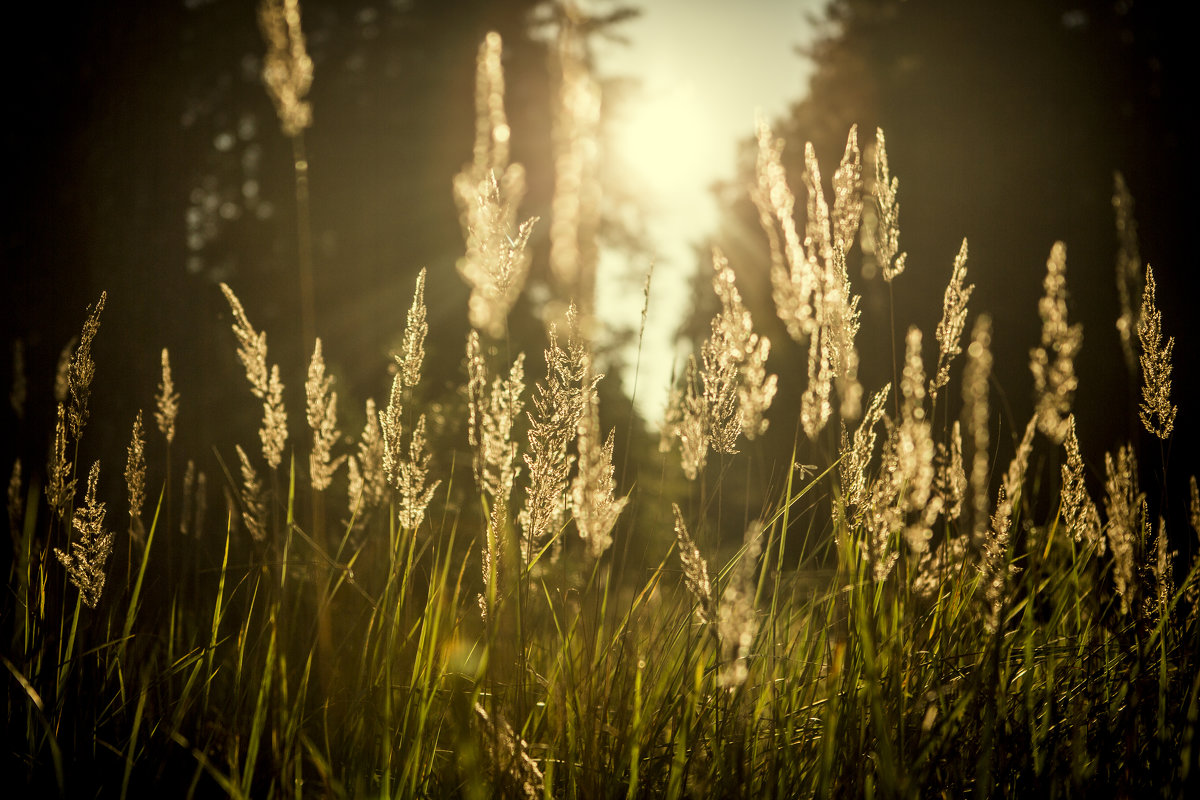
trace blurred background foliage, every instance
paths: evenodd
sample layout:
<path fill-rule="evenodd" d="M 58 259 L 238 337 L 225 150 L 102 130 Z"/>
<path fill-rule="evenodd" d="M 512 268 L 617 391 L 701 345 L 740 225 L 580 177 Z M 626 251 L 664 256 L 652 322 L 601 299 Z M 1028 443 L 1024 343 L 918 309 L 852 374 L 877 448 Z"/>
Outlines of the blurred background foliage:
<path fill-rule="evenodd" d="M 1122 438 L 1137 438 L 1134 385 L 1122 364 L 1116 331 L 1112 173 L 1120 168 L 1136 198 L 1142 257 L 1155 265 L 1168 334 L 1175 334 L 1180 417 L 1169 488 L 1176 496 L 1198 441 L 1195 395 L 1185 377 L 1198 352 L 1190 332 L 1191 267 L 1185 253 L 1196 167 L 1183 132 L 1191 96 L 1182 67 L 1184 24 L 1162 3 L 910 0 L 837 0 L 824 11 L 821 37 L 798 53 L 817 68 L 809 88 L 774 127 L 785 138 L 791 184 L 798 188 L 804 141 L 812 140 L 828 182 L 854 122 L 865 145 L 877 124 L 887 132 L 892 170 L 900 178 L 901 248 L 909 252 L 909 269 L 893 285 L 898 340 L 909 322 L 925 330 L 928 359 L 945 282 L 962 236 L 970 239 L 969 279 L 977 285 L 971 309 L 994 314 L 1001 439 L 1023 426 L 1031 407 L 1028 350 L 1037 343 L 1037 301 L 1050 245 L 1067 241 L 1071 320 L 1085 324 L 1077 410 L 1085 452 L 1093 464 Z M 197 458 L 254 438 L 258 409 L 245 395 L 217 280 L 233 285 L 285 371 L 294 425 L 301 425 L 299 393 L 311 345 L 300 338 L 291 152 L 259 79 L 263 46 L 251 2 L 190 0 L 172 4 L 104 4 L 73 10 L 32 6 L 26 45 L 5 49 L 10 121 L 1 134 L 10 159 L 4 202 L 2 334 L 7 344 L 21 337 L 31 392 L 2 455 L 40 463 L 54 408 L 51 396 L 55 360 L 102 288 L 110 293 L 97 349 L 96 424 L 86 443 L 97 455 L 122 452 L 136 408 L 149 408 L 158 378 L 158 349 L 169 347 L 183 406 L 177 450 Z M 365 397 L 386 398 L 388 354 L 397 347 L 417 270 L 429 267 L 430 340 L 423 399 L 453 407 L 461 384 L 467 289 L 453 267 L 464 248 L 450 185 L 472 151 L 474 53 L 489 29 L 503 36 L 513 160 L 525 164 L 529 191 L 519 217 L 542 216 L 532 241 L 534 277 L 511 317 L 513 348 L 528 351 L 533 377 L 541 374 L 542 310 L 551 299 L 546 262 L 552 186 L 550 53 L 554 15 L 534 0 L 417 0 L 359 4 L 305 0 L 304 25 L 314 63 L 314 126 L 307 132 L 317 284 L 317 327 L 340 394 L 344 431 L 357 429 Z M 746 141 L 737 180 L 714 187 L 724 212 L 711 240 L 726 251 L 757 324 L 775 343 L 770 368 L 781 375 L 775 428 L 725 479 L 744 483 L 744 505 L 725 500 L 721 513 L 740 520 L 758 514 L 796 458 L 808 464 L 830 454 L 796 439 L 793 426 L 804 374 L 804 353 L 791 343 L 769 305 L 766 245 L 745 189 L 753 179 L 753 147 Z M 892 377 L 888 287 L 864 275 L 857 249 L 850 262 L 852 284 L 863 294 L 863 382 L 869 391 Z M 627 492 L 639 474 L 664 501 L 687 487 L 663 471 L 653 435 L 630 423 L 618 438 L 618 464 L 633 458 L 620 486 Z M 629 35 L 638 4 L 594 3 L 587 36 Z M 686 334 L 703 337 L 712 313 L 708 243 L 698 243 L 696 310 Z M 645 246 L 613 203 L 601 236 L 636 259 Z M 632 418 L 615 380 L 606 381 L 606 427 Z M 621 81 L 605 85 L 605 110 L 621 102 Z M 727 58 L 752 57 L 753 42 L 731 42 Z M 625 204 L 637 186 L 612 187 L 608 196 Z"/>

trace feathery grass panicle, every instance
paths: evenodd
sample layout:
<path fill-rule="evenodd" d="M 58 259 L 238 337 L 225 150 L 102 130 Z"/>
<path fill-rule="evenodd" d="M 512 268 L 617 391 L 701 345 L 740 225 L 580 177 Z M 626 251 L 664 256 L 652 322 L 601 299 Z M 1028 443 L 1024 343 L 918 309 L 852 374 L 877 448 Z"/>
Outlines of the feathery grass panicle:
<path fill-rule="evenodd" d="M 365 423 L 359 439 L 357 454 L 348 458 L 348 512 L 358 528 L 364 524 L 369 512 L 383 505 L 387 492 L 387 477 L 384 470 L 384 443 L 375 402 L 369 397 L 365 404 Z"/>
<path fill-rule="evenodd" d="M 180 395 L 176 393 L 173 382 L 168 350 L 163 348 L 161 354 L 161 363 L 162 373 L 156 397 L 156 407 L 155 418 L 158 428 L 170 447 L 175 436 L 176 420 L 178 413 Z"/>
<path fill-rule="evenodd" d="M 577 426 L 578 468 L 571 487 L 571 510 L 581 539 L 587 542 L 593 558 L 599 559 L 612 543 L 611 532 L 619 515 L 628 502 L 628 498 L 617 498 L 613 496 L 615 490 L 613 456 L 615 429 L 610 430 L 606 440 L 601 444 L 598 396 L 590 380 L 586 376 L 584 380 L 583 410 Z M 589 358 L 588 373 L 591 368 Z"/>
<path fill-rule="evenodd" d="M 21 461 L 18 457 L 14 461 L 7 488 L 7 510 L 10 527 L 10 533 L 15 550 L 19 549 L 18 544 L 23 539 L 23 522 L 25 506 L 24 495 L 22 489 L 22 466 Z"/>
<path fill-rule="evenodd" d="M 737 563 L 722 594 L 718 612 L 717 629 L 721 647 L 721 664 L 717 679 L 718 685 L 731 691 L 744 684 L 749 675 L 748 660 L 759 625 L 755 601 L 755 574 L 762 548 L 761 539 L 761 523 L 755 522 L 747 528 Z"/>
<path fill-rule="evenodd" d="M 861 514 L 870 484 L 868 469 L 876 443 L 875 428 L 883 416 L 885 402 L 891 390 L 890 382 L 874 394 L 852 440 L 847 436 L 844 426 L 839 456 L 839 468 L 842 505 L 847 508 L 854 508 L 856 515 Z"/>
<path fill-rule="evenodd" d="M 940 501 L 939 505 L 947 521 L 957 520 L 961 514 L 963 503 L 966 496 L 967 477 L 964 465 L 961 422 L 956 419 L 952 426 L 949 446 L 941 442 L 937 442 L 934 460 L 935 468 L 935 476 L 934 489 Z"/>
<path fill-rule="evenodd" d="M 67 409 L 72 438 L 78 443 L 88 419 L 88 405 L 95 368 L 91 352 L 94 338 L 99 329 L 100 319 L 106 300 L 106 292 L 101 292 L 100 298 L 94 306 L 89 306 L 86 319 L 79 340 L 79 344 L 72 355 L 67 374 L 67 381 L 71 401 Z"/>
<path fill-rule="evenodd" d="M 820 265 L 828 263 L 832 259 L 833 245 L 830 212 L 823 190 L 821 174 L 812 142 L 806 142 L 804 149 L 804 161 L 805 167 L 802 179 L 806 195 L 805 252 L 810 263 Z"/>
<path fill-rule="evenodd" d="M 991 525 L 983 544 L 980 566 L 981 582 L 985 588 L 986 611 L 985 624 L 989 631 L 994 632 L 1000 624 L 999 615 L 1005 598 L 1009 579 L 1020 571 L 1009 559 L 1010 537 L 1014 514 L 1014 508 L 1021 495 L 1038 419 L 1036 413 L 1029 421 L 1022 438 L 1010 463 L 998 492 L 996 509 L 991 519 Z M 1033 549 L 1034 543 L 1030 541 L 1029 548 Z"/>
<path fill-rule="evenodd" d="M 970 479 L 972 506 L 972 530 L 975 543 L 982 543 L 989 524 L 987 486 L 990 439 L 989 382 L 993 360 L 990 349 L 992 328 L 990 316 L 985 314 L 978 317 L 973 328 L 962 388 L 968 434 L 973 446 Z"/>
<path fill-rule="evenodd" d="M 765 364 L 770 352 L 770 340 L 754 333 L 751 315 L 744 305 L 736 286 L 734 274 L 720 249 L 713 248 L 713 288 L 723 307 L 710 323 L 710 337 L 702 344 L 700 365 L 690 356 L 682 387 L 673 388 L 663 428 L 663 451 L 669 449 L 669 441 L 678 438 L 684 472 L 691 481 L 705 465 L 709 448 L 722 453 L 737 453 L 737 436 L 743 432 L 749 440 L 766 432 L 768 422 L 765 416 L 777 390 L 777 376 L 766 374 Z"/>
<path fill-rule="evenodd" d="M 305 99 L 313 81 L 313 63 L 306 50 L 298 0 L 262 0 L 258 14 L 259 23 L 267 48 L 263 63 L 262 78 L 275 105 L 284 135 L 293 138 L 312 124 L 311 106 Z"/>
<path fill-rule="evenodd" d="M 384 445 L 383 464 L 389 483 L 398 487 L 399 475 L 404 459 L 401 440 L 404 426 L 404 403 L 411 399 L 413 390 L 419 382 L 424 353 L 424 340 L 428 330 L 426 318 L 427 312 L 424 300 L 425 271 L 421 270 L 418 276 L 412 304 L 407 314 L 401 355 L 396 357 L 396 369 L 393 379 L 387 408 L 380 414 L 381 431 Z"/>
<path fill-rule="evenodd" d="M 405 387 L 410 390 L 416 387 L 420 381 L 422 367 L 425 354 L 424 343 L 428 333 L 427 312 L 424 296 L 426 277 L 426 269 L 422 268 L 418 274 L 412 303 L 408 312 L 403 337 L 402 354 L 397 359 L 397 365 Z"/>
<path fill-rule="evenodd" d="M 427 451 L 426 430 L 426 414 L 420 414 L 411 434 L 407 457 L 401 462 L 395 486 L 400 493 L 399 521 L 402 527 L 412 530 L 419 527 L 425 516 L 427 508 L 441 481 L 439 480 L 427 485 L 429 467 L 431 456 Z"/>
<path fill-rule="evenodd" d="M 18 420 L 24 419 L 28 387 L 25 362 L 25 344 L 24 339 L 18 338 L 13 341 L 12 354 L 12 384 L 9 397 L 10 406 Z"/>
<path fill-rule="evenodd" d="M 1136 323 L 1133 301 L 1140 289 L 1138 285 L 1141 279 L 1141 263 L 1133 198 L 1120 171 L 1114 173 L 1114 190 L 1112 200 L 1115 217 L 1118 245 L 1116 264 L 1116 283 L 1120 306 L 1120 314 L 1116 323 L 1126 364 L 1131 373 L 1135 370 L 1135 355 L 1133 340 Z"/>
<path fill-rule="evenodd" d="M 857 125 L 853 124 L 850 129 L 843 157 L 831 180 L 834 193 L 834 203 L 832 213 L 832 228 L 834 249 L 840 247 L 843 252 L 849 252 L 856 238 L 863 213 L 863 172 L 857 134 Z"/>
<path fill-rule="evenodd" d="M 770 247 L 772 291 L 777 313 L 793 339 L 801 341 L 812 333 L 817 325 L 813 297 L 818 288 L 817 265 L 811 262 L 806 255 L 796 228 L 794 216 L 795 197 L 788 185 L 782 161 L 783 141 L 774 137 L 764 117 L 760 115 L 756 119 L 758 150 L 756 166 L 757 183 L 751 195 L 759 212 L 760 223 L 766 233 Z"/>
<path fill-rule="evenodd" d="M 1041 345 L 1030 351 L 1030 368 L 1034 378 L 1038 428 L 1056 444 L 1060 444 L 1067 434 L 1067 419 L 1078 382 L 1074 367 L 1074 359 L 1081 347 L 1083 338 L 1081 324 L 1067 325 L 1066 248 L 1061 241 L 1053 245 L 1047 264 L 1047 272 L 1044 282 L 1044 295 L 1039 302 L 1039 311 L 1042 321 Z"/>
<path fill-rule="evenodd" d="M 1164 345 L 1162 341 L 1162 316 L 1156 304 L 1156 286 L 1151 267 L 1147 265 L 1140 313 L 1136 328 L 1141 349 L 1140 360 L 1143 375 L 1142 400 L 1139 410 L 1139 415 L 1147 431 L 1163 440 L 1169 438 L 1173 429 L 1177 408 L 1170 402 L 1172 365 L 1171 360 L 1175 337 L 1169 337 Z"/>
<path fill-rule="evenodd" d="M 942 317 L 936 328 L 936 339 L 939 347 L 938 360 L 935 375 L 929 382 L 929 393 L 931 402 L 936 402 L 939 390 L 948 385 L 950 378 L 950 367 L 954 358 L 962 352 L 960 341 L 965 328 L 968 302 L 975 284 L 964 285 L 967 269 L 967 258 L 968 250 L 967 241 L 964 237 L 959 251 L 955 259 L 950 280 L 945 290 Z"/>
<path fill-rule="evenodd" d="M 141 515 L 145 499 L 146 471 L 146 464 L 144 452 L 145 440 L 142 411 L 138 410 L 133 426 L 130 443 L 127 449 L 127 461 L 125 471 L 125 477 L 129 503 L 130 535 L 139 542 L 144 540 L 145 530 Z"/>
<path fill-rule="evenodd" d="M 707 411 L 703 393 L 699 386 L 699 371 L 694 355 L 689 355 L 682 385 L 672 387 L 662 425 L 662 435 L 659 447 L 660 452 L 668 452 L 671 448 L 671 442 L 677 439 L 680 452 L 681 466 L 686 477 L 693 481 L 706 464 L 709 445 L 707 422 Z"/>
<path fill-rule="evenodd" d="M 504 549 L 503 538 L 507 528 L 513 488 L 520 471 L 516 458 L 519 447 L 513 437 L 513 429 L 524 409 L 524 353 L 519 353 L 511 365 L 507 379 L 497 374 L 488 387 L 488 368 L 482 354 L 479 333 L 473 329 L 468 336 L 467 353 L 469 422 L 468 438 L 473 450 L 473 466 L 476 483 L 488 500 L 488 516 L 486 537 L 481 554 L 482 573 L 485 586 L 492 585 L 497 578 Z M 486 593 L 479 595 L 481 611 L 486 619 L 488 597 Z"/>
<path fill-rule="evenodd" d="M 590 357 L 580 336 L 576 309 L 573 303 L 566 313 L 568 333 L 566 350 L 559 346 L 557 324 L 551 323 L 548 332 L 548 347 L 545 353 L 547 372 L 545 383 L 537 383 L 533 401 L 535 410 L 528 414 L 530 425 L 528 433 L 529 448 L 524 457 L 530 480 L 526 493 L 526 503 L 520 514 L 522 533 L 522 557 L 528 562 L 546 537 L 557 532 L 561 526 L 566 509 L 567 480 L 572 460 L 566 449 L 576 435 L 579 417 L 582 413 L 585 381 L 592 390 L 604 375 L 592 375 L 588 368 Z"/>
<path fill-rule="evenodd" d="M 264 457 L 271 468 L 276 469 L 280 466 L 287 437 L 287 418 L 282 399 L 283 385 L 279 376 L 279 367 L 274 363 L 271 368 L 268 393 L 263 405 L 264 413 L 263 422 L 259 432 Z"/>
<path fill-rule="evenodd" d="M 857 419 L 861 411 L 862 387 L 858 379 L 859 356 L 855 342 L 860 325 L 860 297 L 851 293 L 844 248 L 838 243 L 834 246 L 831 261 L 827 263 L 820 315 L 827 329 L 822 338 L 823 357 L 829 362 L 841 401 L 839 412 L 844 419 Z"/>
<path fill-rule="evenodd" d="M 407 315 L 402 356 L 396 358 L 397 365 L 387 408 L 379 414 L 383 469 L 388 481 L 400 494 L 399 522 L 407 529 L 416 529 L 423 520 L 429 503 L 440 481 L 426 485 L 431 457 L 426 451 L 426 415 L 419 415 L 410 436 L 406 455 L 402 443 L 404 428 L 404 405 L 419 381 L 424 352 L 424 341 L 427 330 L 424 290 L 425 274 L 423 269 L 418 277 L 412 305 Z"/>
<path fill-rule="evenodd" d="M 906 253 L 899 252 L 899 204 L 897 200 L 898 188 L 898 178 L 890 174 L 884 132 L 877 127 L 875 154 L 875 176 L 873 192 L 877 210 L 877 223 L 874 230 L 870 232 L 873 253 L 885 281 L 889 283 L 904 271 L 906 263 Z"/>
<path fill-rule="evenodd" d="M 697 617 L 702 624 L 708 626 L 715 624 L 717 620 L 715 613 L 715 601 L 706 562 L 689 534 L 678 504 L 672 503 L 675 523 L 675 530 L 686 587 L 697 603 L 696 612 Z"/>
<path fill-rule="evenodd" d="M 236 449 L 239 458 L 243 485 L 241 490 L 242 516 L 248 530 L 255 542 L 264 542 L 268 536 L 267 497 L 260 479 L 244 450 L 237 444 Z"/>
<path fill-rule="evenodd" d="M 1145 617 L 1155 623 L 1168 613 L 1170 606 L 1170 597 L 1174 587 L 1171 553 L 1168 551 L 1169 541 L 1164 517 L 1160 516 L 1155 531 L 1155 538 L 1153 548 L 1153 559 L 1149 564 L 1150 582 L 1154 591 L 1153 597 L 1148 597 L 1145 602 Z"/>
<path fill-rule="evenodd" d="M 56 364 L 54 388 L 54 398 L 56 403 L 66 403 L 70 388 L 70 375 L 71 362 L 78 340 L 78 336 L 73 336 L 63 347 L 60 352 Z"/>
<path fill-rule="evenodd" d="M 722 252 L 714 246 L 713 251 L 713 288 L 723 307 L 717 318 L 721 339 L 718 356 L 729 360 L 738 368 L 737 390 L 741 432 L 750 440 L 766 432 L 768 424 L 765 414 L 769 408 L 776 392 L 778 376 L 766 374 L 765 364 L 770 352 L 770 340 L 754 333 L 751 315 L 744 305 L 736 285 L 735 275 Z"/>
<path fill-rule="evenodd" d="M 985 602 L 984 623 L 988 632 L 995 632 L 1001 623 L 1000 614 L 1006 594 L 1008 579 L 1019 570 L 1009 559 L 1008 549 L 1012 522 L 1012 503 L 1003 484 L 998 491 L 997 508 L 992 517 L 991 525 L 983 543 L 982 558 L 978 565 L 981 583 L 984 587 L 984 598 Z"/>
<path fill-rule="evenodd" d="M 513 429 L 524 408 L 524 354 L 520 352 L 510 367 L 508 377 L 495 376 L 488 388 L 486 363 L 478 351 L 478 334 L 473 330 L 468 343 L 468 367 L 470 374 L 468 387 L 471 409 L 471 421 L 469 442 L 475 450 L 473 462 L 477 484 L 495 507 L 498 503 L 507 508 L 509 497 L 519 469 L 516 465 L 517 444 L 512 437 Z"/>
<path fill-rule="evenodd" d="M 1119 448 L 1115 460 L 1111 453 L 1106 453 L 1105 460 L 1107 497 L 1105 503 L 1108 542 L 1113 558 L 1113 576 L 1116 589 L 1121 599 L 1122 614 L 1127 614 L 1133 603 L 1136 586 L 1134 582 L 1137 533 L 1139 529 L 1139 514 L 1144 503 L 1144 495 L 1138 490 L 1137 463 L 1132 448 L 1126 444 Z"/>
<path fill-rule="evenodd" d="M 263 455 L 271 469 L 277 469 L 282 461 L 282 454 L 287 438 L 287 416 L 282 399 L 283 385 L 280 379 L 278 365 L 267 366 L 267 342 L 265 332 L 257 332 L 250 322 L 241 303 L 228 285 L 221 282 L 220 287 L 230 305 L 234 318 L 233 330 L 239 342 L 238 356 L 243 365 L 253 395 L 263 401 L 263 421 L 259 431 Z"/>
<path fill-rule="evenodd" d="M 332 448 L 341 435 L 337 427 L 337 393 L 331 390 L 333 378 L 326 375 L 320 339 L 316 338 L 305 385 L 307 421 L 313 433 L 313 446 L 309 460 L 311 485 L 314 490 L 323 491 L 330 486 L 334 473 L 345 459 L 345 455 L 332 459 Z"/>
<path fill-rule="evenodd" d="M 232 329 L 239 342 L 238 356 L 243 366 L 253 394 L 260 399 L 265 399 L 268 394 L 269 371 L 267 364 L 267 344 L 266 333 L 256 331 L 248 319 L 242 304 L 228 285 L 221 282 L 220 287 L 230 306 L 234 319 Z"/>
<path fill-rule="evenodd" d="M 530 757 L 526 740 L 516 735 L 513 729 L 497 710 L 493 719 L 479 702 L 475 702 L 474 707 L 485 749 L 488 754 L 492 773 L 493 786 L 501 786 L 508 780 L 510 791 L 504 792 L 504 796 L 522 796 L 528 800 L 539 800 L 545 796 L 544 776 L 536 761 Z"/>
<path fill-rule="evenodd" d="M 67 432 L 66 411 L 64 403 L 58 402 L 57 407 L 56 422 L 54 439 L 47 467 L 47 476 L 46 493 L 48 504 L 60 518 L 64 515 L 73 497 L 75 488 L 75 480 L 73 476 L 73 464 L 67 458 Z"/>
<path fill-rule="evenodd" d="M 468 309 L 471 325 L 496 338 L 503 336 L 508 313 L 524 285 L 531 257 L 526 248 L 536 217 L 516 226 L 516 210 L 525 194 L 525 173 L 521 164 L 508 164 L 510 131 L 504 111 L 504 79 L 501 64 L 501 36 L 491 31 L 479 48 L 476 77 L 476 132 L 473 161 L 455 176 L 453 186 L 467 251 L 456 267 L 471 288 Z M 509 236 L 516 227 L 516 236 Z"/>
<path fill-rule="evenodd" d="M 83 603 L 91 608 L 95 608 L 101 598 L 106 578 L 105 569 L 112 550 L 113 534 L 104 530 L 105 504 L 96 500 L 99 469 L 99 462 L 94 462 L 88 477 L 86 493 L 83 506 L 75 509 L 72 525 L 80 537 L 71 543 L 69 554 L 55 547 L 54 553 L 67 571 L 70 581 L 79 591 Z"/>
<path fill-rule="evenodd" d="M 1068 428 L 1064 443 L 1067 461 L 1061 468 L 1062 481 L 1061 496 L 1062 514 L 1067 533 L 1077 542 L 1084 541 L 1103 555 L 1105 551 L 1105 540 L 1102 534 L 1102 525 L 1097 508 L 1086 488 L 1085 467 L 1076 433 L 1075 415 L 1068 416 Z"/>
<path fill-rule="evenodd" d="M 905 513 L 900 501 L 905 477 L 900 465 L 900 442 L 898 429 L 893 425 L 881 448 L 881 464 L 879 477 L 870 486 L 862 511 L 858 516 L 862 529 L 862 535 L 858 542 L 860 553 L 870 566 L 874 580 L 880 584 L 887 579 L 899 557 L 900 552 L 895 537 L 905 526 Z M 923 543 L 918 542 L 918 546 L 923 547 Z"/>

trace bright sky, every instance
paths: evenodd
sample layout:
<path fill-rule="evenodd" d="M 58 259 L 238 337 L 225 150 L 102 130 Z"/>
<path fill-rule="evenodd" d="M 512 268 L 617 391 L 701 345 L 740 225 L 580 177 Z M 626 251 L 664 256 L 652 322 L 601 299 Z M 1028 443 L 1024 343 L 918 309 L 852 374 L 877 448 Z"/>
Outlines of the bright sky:
<path fill-rule="evenodd" d="M 813 31 L 806 18 L 821 11 L 826 0 L 641 0 L 642 16 L 621 26 L 630 46 L 596 42 L 597 69 L 601 76 L 634 76 L 642 81 L 641 92 L 624 105 L 622 117 L 609 121 L 615 138 L 607 144 L 630 171 L 645 208 L 648 238 L 657 252 L 636 402 L 651 422 L 661 419 L 670 387 L 668 379 L 676 354 L 673 338 L 690 296 L 687 281 L 696 263 L 692 248 L 717 228 L 717 207 L 707 189 L 714 181 L 733 177 L 737 141 L 752 134 L 756 109 L 775 118 L 807 90 L 809 63 L 795 53 L 795 46 L 809 41 Z M 617 254 L 601 253 L 597 308 L 601 321 L 613 327 L 639 327 L 642 296 L 633 296 L 621 277 L 631 269 Z M 627 388 L 632 385 L 632 354 L 629 374 L 622 379 Z M 647 265 L 634 264 L 633 269 L 642 273 Z"/>

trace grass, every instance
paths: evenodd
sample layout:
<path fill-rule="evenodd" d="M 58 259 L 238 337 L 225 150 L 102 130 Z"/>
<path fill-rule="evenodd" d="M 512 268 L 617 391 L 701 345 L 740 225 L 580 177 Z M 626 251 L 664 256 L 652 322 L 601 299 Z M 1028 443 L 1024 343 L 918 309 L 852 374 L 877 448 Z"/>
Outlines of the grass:
<path fill-rule="evenodd" d="M 264 406 L 263 461 L 247 455 L 240 479 L 221 461 L 228 502 L 199 525 L 195 495 L 171 508 L 171 454 L 145 468 L 154 509 L 143 535 L 132 535 L 91 496 L 47 500 L 45 475 L 16 472 L 8 498 L 15 547 L 2 608 L 6 779 L 40 795 L 516 797 L 1176 796 L 1199 779 L 1200 565 L 1172 554 L 1126 460 L 1110 458 L 1102 514 L 1087 493 L 1061 496 L 1015 458 L 1002 495 L 986 480 L 995 451 L 988 439 L 986 324 L 975 328 L 963 380 L 939 385 L 963 402 L 969 462 L 945 401 L 942 425 L 925 393 L 918 332 L 896 372 L 895 404 L 882 397 L 872 422 L 837 446 L 821 420 L 819 387 L 807 396 L 804 426 L 830 455 L 813 473 L 792 469 L 738 549 L 720 563 L 705 556 L 720 533 L 705 526 L 735 455 L 740 406 L 770 404 L 774 385 L 735 288 L 717 265 L 722 313 L 675 411 L 675 435 L 707 435 L 674 540 L 636 525 L 666 516 L 670 498 L 641 489 L 624 512 L 602 478 L 612 450 L 578 453 L 594 475 L 578 485 L 591 504 L 573 503 L 569 454 L 600 442 L 585 338 L 554 339 L 529 426 L 515 406 L 522 378 L 485 351 L 471 367 L 476 486 L 464 466 L 436 465 L 446 484 L 426 484 L 427 455 L 465 448 L 467 442 L 424 444 L 424 416 L 414 398 L 424 351 L 424 307 L 415 299 L 388 409 L 357 451 L 348 451 L 362 481 L 347 510 L 309 477 L 327 467 L 343 491 L 348 473 L 287 434 L 278 375 L 267 376 L 266 344 L 237 303 L 239 355 Z M 514 220 L 491 176 L 507 166 L 477 149 L 477 173 L 464 172 L 456 188 L 479 200 L 467 241 L 506 238 L 501 264 L 472 263 L 470 273 L 494 279 L 520 265 L 529 233 L 511 239 Z M 52 552 L 78 540 L 95 512 L 127 558 L 96 557 L 107 581 L 82 593 Z M 584 507 L 619 514 L 617 548 L 579 538 Z M 852 304 L 808 330 L 794 301 L 790 325 L 814 341 L 845 340 Z M 939 367 L 956 355 L 967 303 L 957 261 L 958 296 L 939 342 Z M 68 410 L 84 420 L 93 365 L 83 346 L 76 350 Z M 645 572 L 621 569 L 620 536 L 661 542 Z M 81 424 L 55 448 L 59 477 L 80 475 Z M 1069 466 L 1073 424 L 1065 448 L 1049 434 L 1033 443 L 1038 458 Z M 1156 420 L 1169 405 L 1169 343 L 1154 375 Z M 1050 378 L 1048 408 L 1069 412 L 1071 393 Z M 854 192 L 857 143 L 835 178 Z M 775 253 L 785 281 L 801 274 L 782 247 Z M 535 514 L 516 513 L 527 480 L 548 482 L 528 491 Z M 775 409 L 772 425 L 798 424 L 800 409 Z M 498 60 L 499 38 L 488 37 L 479 69 Z M 836 230 L 855 215 L 839 202 L 832 211 Z M 322 367 L 308 407 L 329 392 Z M 854 377 L 843 353 L 837 393 Z M 533 449 L 524 478 L 510 469 Z M 832 247 L 805 263 L 837 262 Z M 816 285 L 841 286 L 832 267 Z M 680 461 L 670 454 L 662 467 L 678 477 Z M 878 155 L 890 200 L 897 191 Z M 205 536 L 180 534 L 185 518 Z M 380 486 L 377 507 L 363 487 Z"/>

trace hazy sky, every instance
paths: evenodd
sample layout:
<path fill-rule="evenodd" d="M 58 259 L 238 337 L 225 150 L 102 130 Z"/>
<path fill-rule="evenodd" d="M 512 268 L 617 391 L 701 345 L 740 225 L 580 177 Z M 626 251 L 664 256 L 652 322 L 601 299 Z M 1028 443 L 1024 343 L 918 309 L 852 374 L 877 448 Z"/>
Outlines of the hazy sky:
<path fill-rule="evenodd" d="M 613 156 L 627 167 L 647 209 L 646 228 L 657 254 L 637 400 L 652 421 L 662 417 L 674 353 L 672 337 L 691 296 L 685 283 L 695 263 L 692 247 L 716 228 L 716 205 L 706 188 L 716 180 L 732 177 L 737 141 L 752 134 L 756 109 L 775 117 L 806 91 L 809 63 L 795 53 L 795 46 L 809 41 L 813 33 L 806 16 L 820 11 L 826 0 L 748 0 L 738 3 L 715 0 L 641 0 L 642 16 L 621 27 L 629 46 L 598 44 L 597 69 L 602 76 L 635 76 L 642 82 L 641 91 L 623 106 L 621 116 L 611 120 Z M 638 327 L 642 299 L 616 280 L 628 266 L 610 254 L 601 258 L 598 314 L 608 325 Z"/>

